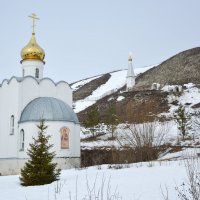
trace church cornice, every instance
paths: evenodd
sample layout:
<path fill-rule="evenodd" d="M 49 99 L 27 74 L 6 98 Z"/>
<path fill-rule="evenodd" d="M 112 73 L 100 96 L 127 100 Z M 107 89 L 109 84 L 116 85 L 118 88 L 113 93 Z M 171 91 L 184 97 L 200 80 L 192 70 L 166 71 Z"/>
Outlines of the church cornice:
<path fill-rule="evenodd" d="M 53 83 L 54 86 L 57 86 L 61 84 L 65 84 L 71 88 L 69 84 L 65 81 L 54 82 L 51 78 L 46 77 L 41 79 L 37 79 L 31 76 L 21 77 L 12 76 L 10 79 L 4 79 L 0 85 L 0 89 L 6 82 L 8 86 L 14 78 L 18 83 L 24 82 L 23 81 L 30 78 L 31 79 L 35 81 L 38 85 L 42 82 L 47 80 Z"/>

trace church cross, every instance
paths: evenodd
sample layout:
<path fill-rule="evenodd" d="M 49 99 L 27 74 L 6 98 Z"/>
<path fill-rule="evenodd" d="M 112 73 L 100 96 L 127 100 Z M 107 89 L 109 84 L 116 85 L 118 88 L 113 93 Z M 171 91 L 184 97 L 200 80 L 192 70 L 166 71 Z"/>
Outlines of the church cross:
<path fill-rule="evenodd" d="M 33 34 L 35 34 L 35 22 L 36 18 L 38 20 L 40 19 L 36 17 L 36 13 L 35 15 L 33 12 L 31 16 L 27 16 L 31 18 L 32 18 L 33 22 L 32 21 L 33 25 L 32 26 L 33 30 Z"/>

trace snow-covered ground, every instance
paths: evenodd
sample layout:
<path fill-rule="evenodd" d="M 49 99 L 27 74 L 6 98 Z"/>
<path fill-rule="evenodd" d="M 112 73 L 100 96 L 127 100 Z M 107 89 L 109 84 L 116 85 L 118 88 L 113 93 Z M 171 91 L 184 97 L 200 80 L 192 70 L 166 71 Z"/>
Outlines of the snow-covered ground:
<path fill-rule="evenodd" d="M 74 102 L 75 108 L 75 112 L 77 113 L 96 103 L 96 101 L 103 97 L 116 91 L 125 85 L 126 81 L 127 70 L 120 70 L 122 71 L 118 71 L 110 73 L 111 75 L 111 76 L 107 82 L 105 84 L 101 85 L 95 90 L 93 92 L 91 95 L 81 100 Z M 81 81 L 77 82 L 76 83 L 71 85 L 71 86 L 74 92 L 75 91 L 79 88 L 87 83 L 100 77 L 101 76 L 99 76 L 91 78 Z M 154 64 L 154 66 L 150 66 L 142 68 L 135 68 L 134 71 L 136 76 L 146 71 L 155 66 Z"/>
<path fill-rule="evenodd" d="M 119 194 L 119 199 L 128 200 L 163 200 L 161 189 L 162 188 L 164 193 L 166 193 L 165 187 L 168 189 L 169 200 L 174 200 L 178 199 L 177 193 L 175 189 L 176 186 L 180 186 L 184 182 L 186 182 L 186 173 L 184 163 L 184 161 L 154 161 L 156 162 L 139 163 L 131 164 L 129 168 L 117 169 L 108 169 L 109 165 L 95 166 L 80 170 L 75 169 L 65 170 L 62 171 L 61 178 L 57 185 L 54 181 L 54 183 L 43 186 L 21 187 L 19 180 L 19 176 L 0 176 L 0 200 L 70 200 L 69 196 L 71 195 L 71 199 L 81 200 L 88 195 L 88 189 L 92 191 L 94 184 L 96 195 L 102 187 L 102 180 L 104 183 L 103 191 L 104 197 L 101 199 L 107 199 L 108 185 L 110 188 L 110 195 L 115 194 L 113 193 Z M 77 187 L 77 199 L 76 196 L 76 185 Z M 86 186 L 88 181 L 89 188 Z M 58 193 L 54 193 L 57 189 Z M 94 196 L 91 200 L 95 200 Z M 95 183 L 96 178 L 96 185 Z"/>
<path fill-rule="evenodd" d="M 181 95 L 177 95 L 176 93 L 172 93 L 168 96 L 168 100 L 170 107 L 169 113 L 167 114 L 172 114 L 178 107 L 179 104 L 185 105 L 187 112 L 192 112 L 195 110 L 191 108 L 196 104 L 200 103 L 200 89 L 193 84 L 191 83 L 183 85 L 187 88 L 182 91 Z M 173 105 L 173 101 L 174 102 L 176 101 L 178 102 L 177 105 Z M 166 86 L 165 86 L 164 89 L 168 87 Z"/>

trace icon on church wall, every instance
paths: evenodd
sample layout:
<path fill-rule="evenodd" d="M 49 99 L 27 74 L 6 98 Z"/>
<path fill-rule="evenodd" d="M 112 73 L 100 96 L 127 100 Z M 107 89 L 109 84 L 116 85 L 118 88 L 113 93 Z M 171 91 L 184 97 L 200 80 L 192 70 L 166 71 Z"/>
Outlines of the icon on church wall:
<path fill-rule="evenodd" d="M 65 127 L 64 127 L 62 128 L 61 129 L 61 149 L 68 149 L 69 147 L 69 132 L 70 132 L 69 128 Z"/>

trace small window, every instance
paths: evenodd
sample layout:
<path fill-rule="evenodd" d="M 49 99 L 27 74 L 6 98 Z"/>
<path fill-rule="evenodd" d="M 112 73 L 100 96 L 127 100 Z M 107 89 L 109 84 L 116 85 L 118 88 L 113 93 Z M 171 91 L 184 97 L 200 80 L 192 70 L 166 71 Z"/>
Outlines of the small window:
<path fill-rule="evenodd" d="M 40 69 L 36 68 L 35 73 L 35 78 L 39 78 L 39 70 Z"/>
<path fill-rule="evenodd" d="M 25 75 L 25 70 L 23 68 L 23 78 Z"/>
<path fill-rule="evenodd" d="M 24 151 L 24 146 L 25 136 L 24 131 L 25 130 L 21 129 L 20 134 L 20 151 Z"/>
<path fill-rule="evenodd" d="M 14 115 L 12 115 L 10 119 L 10 135 L 13 135 L 14 133 Z"/>

